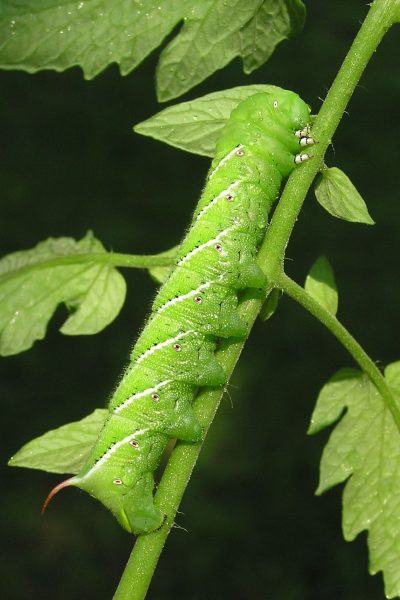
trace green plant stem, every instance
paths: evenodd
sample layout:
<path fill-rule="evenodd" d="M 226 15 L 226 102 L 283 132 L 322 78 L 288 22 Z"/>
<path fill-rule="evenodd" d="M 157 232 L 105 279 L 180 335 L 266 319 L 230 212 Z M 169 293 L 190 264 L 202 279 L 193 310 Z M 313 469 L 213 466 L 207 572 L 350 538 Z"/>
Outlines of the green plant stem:
<path fill-rule="evenodd" d="M 281 290 L 305 308 L 323 324 L 341 343 L 348 351 L 376 387 L 390 411 L 397 426 L 400 432 L 400 410 L 381 372 L 361 346 L 342 324 L 336 318 L 336 317 L 315 300 L 299 285 L 286 275 L 282 274 L 276 283 Z"/>
<path fill-rule="evenodd" d="M 313 125 L 312 132 L 313 136 L 318 142 L 310 151 L 312 159 L 304 163 L 293 172 L 286 185 L 277 207 L 261 248 L 259 258 L 261 263 L 265 265 L 265 271 L 272 282 L 277 274 L 283 270 L 283 263 L 286 247 L 292 230 L 304 201 L 305 195 L 314 178 L 323 165 L 323 158 L 342 116 L 363 72 L 385 33 L 396 18 L 396 9 L 398 12 L 398 3 L 393 0 L 375 0 L 338 73 L 329 91 Z"/>
<path fill-rule="evenodd" d="M 89 263 L 104 264 L 116 267 L 123 267 L 146 268 L 156 266 L 167 266 L 173 264 L 173 257 L 154 255 L 138 255 L 121 253 L 105 252 L 103 253 L 92 253 L 76 255 L 62 256 L 43 263 L 44 267 L 63 265 Z"/>
<path fill-rule="evenodd" d="M 106 252 L 102 253 L 94 253 L 65 255 L 35 263 L 28 265 L 14 271 L 6 272 L 0 276 L 0 284 L 8 280 L 28 273 L 33 271 L 64 266 L 81 264 L 104 265 L 116 267 L 147 268 L 159 266 L 169 266 L 173 264 L 174 256 L 156 255 L 138 255 L 119 253 Z"/>
<path fill-rule="evenodd" d="M 327 96 L 313 127 L 313 134 L 319 143 L 312 150 L 313 158 L 291 174 L 260 249 L 259 263 L 269 277 L 271 289 L 282 275 L 284 255 L 289 238 L 308 189 L 323 160 L 323 156 L 363 71 L 386 31 L 394 21 L 399 8 L 397 0 L 375 0 Z M 166 467 L 154 500 L 167 516 L 166 521 L 160 530 L 138 538 L 127 564 L 113 600 L 144 600 L 160 554 L 174 521 L 176 512 L 201 448 L 201 444 L 189 444 L 178 442 Z M 195 402 L 195 409 L 205 429 L 209 428 L 224 391 L 203 388 Z M 244 342 L 226 342 L 217 353 L 218 360 L 230 376 L 243 348 Z M 248 296 L 241 306 L 241 316 L 247 320 L 250 329 L 262 305 L 263 298 Z"/>
<path fill-rule="evenodd" d="M 193 444 L 178 442 L 172 453 L 164 472 L 155 497 L 155 504 L 160 507 L 167 516 L 165 523 L 161 529 L 152 533 L 138 537 L 113 600 L 140 600 L 144 599 L 159 557 L 175 518 L 176 513 L 201 449 L 203 442 Z M 214 417 L 224 391 L 220 389 L 203 388 L 195 400 L 194 407 L 196 414 L 205 432 L 203 441 Z M 216 353 L 217 359 L 229 377 L 235 366 L 244 345 L 244 341 L 234 341 L 230 340 L 223 343 Z M 241 303 L 240 310 L 241 317 L 248 322 L 250 330 L 259 312 L 265 297 L 264 293 L 255 293 L 252 297 L 249 293 L 245 300 Z"/>

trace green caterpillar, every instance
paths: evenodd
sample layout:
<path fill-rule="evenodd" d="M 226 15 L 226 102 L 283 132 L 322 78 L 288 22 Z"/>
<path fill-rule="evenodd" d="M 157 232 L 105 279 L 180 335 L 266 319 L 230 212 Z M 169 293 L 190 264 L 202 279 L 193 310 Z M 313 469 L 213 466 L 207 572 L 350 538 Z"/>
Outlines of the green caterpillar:
<path fill-rule="evenodd" d="M 241 102 L 233 111 L 222 133 L 205 186 L 189 230 L 180 247 L 175 268 L 156 296 L 150 316 L 132 351 L 130 363 L 110 401 L 109 414 L 86 464 L 78 474 L 55 487 L 47 497 L 43 510 L 57 491 L 66 486 L 79 487 L 98 499 L 113 513 L 124 529 L 135 534 L 148 533 L 162 526 L 165 516 L 153 503 L 154 473 L 169 439 L 176 438 L 190 442 L 200 441 L 203 431 L 192 409 L 192 401 L 200 386 L 225 386 L 227 377 L 214 355 L 218 338 L 243 338 L 247 332 L 247 324 L 240 319 L 237 309 L 239 291 L 248 288 L 261 288 L 266 285 L 266 279 L 256 260 L 257 252 L 266 228 L 269 211 L 278 194 L 282 180 L 300 163 L 310 157 L 305 153 L 298 153 L 299 147 L 315 143 L 310 134 L 308 106 L 293 92 L 283 90 L 275 93 L 258 93 Z"/>

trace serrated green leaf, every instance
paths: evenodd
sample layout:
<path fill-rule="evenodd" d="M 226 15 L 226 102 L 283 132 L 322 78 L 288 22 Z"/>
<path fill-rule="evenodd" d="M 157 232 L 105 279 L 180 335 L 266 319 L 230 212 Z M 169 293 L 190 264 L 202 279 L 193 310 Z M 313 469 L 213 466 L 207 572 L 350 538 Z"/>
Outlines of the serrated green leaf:
<path fill-rule="evenodd" d="M 32 72 L 44 69 L 54 69 L 60 71 L 76 65 L 81 67 L 86 78 L 92 78 L 112 63 L 119 63 L 121 74 L 126 74 L 133 70 L 152 50 L 159 46 L 163 39 L 184 17 L 190 10 L 191 1 L 186 0 L 148 0 L 144 1 L 125 0 L 36 0 L 2 0 L 0 7 L 0 64 L 2 68 L 17 68 Z"/>
<path fill-rule="evenodd" d="M 76 65 L 81 67 L 86 78 L 90 79 L 113 63 L 119 64 L 121 74 L 126 75 L 148 56 L 180 22 L 184 23 L 177 35 L 162 52 L 157 72 L 157 84 L 159 99 L 164 101 L 180 95 L 242 53 L 240 32 L 257 13 L 263 0 L 232 1 L 218 0 L 135 0 L 29 0 L 3 0 L 0 4 L 0 67 L 7 69 L 22 69 L 32 73 L 45 68 L 60 71 Z M 283 21 L 296 33 L 301 17 L 301 0 L 280 0 L 282 11 L 278 14 L 263 14 L 269 31 L 278 30 L 278 35 L 268 45 L 277 45 L 279 36 L 289 37 L 290 32 L 284 28 Z M 258 61 L 262 61 L 262 52 L 267 57 L 261 37 L 257 36 Z M 246 37 L 245 60 L 250 61 L 249 32 Z"/>
<path fill-rule="evenodd" d="M 215 147 L 224 126 L 229 118 L 230 114 L 240 101 L 258 92 L 273 92 L 281 89 L 275 86 L 258 84 L 258 85 L 241 86 L 208 94 L 191 101 L 185 102 L 166 108 L 147 120 L 138 124 L 134 128 L 135 132 L 164 142 L 170 145 L 196 154 L 213 157 L 215 152 Z"/>
<path fill-rule="evenodd" d="M 164 50 L 161 56 L 157 71 L 157 94 L 160 101 L 166 101 L 174 98 L 184 93 L 205 79 L 215 71 L 224 67 L 235 57 L 240 55 L 241 49 L 239 32 L 254 15 L 261 4 L 263 0 L 232 0 L 228 2 L 224 0 L 204 0 L 193 4 L 189 17 L 185 22 L 178 36 L 173 39 Z"/>
<path fill-rule="evenodd" d="M 318 203 L 332 215 L 338 218 L 352 222 L 364 223 L 370 225 L 375 223 L 369 214 L 365 203 L 361 196 L 345 173 L 336 167 L 325 168 L 320 175 L 315 186 L 315 193 Z"/>
<path fill-rule="evenodd" d="M 171 265 L 165 266 L 160 266 L 152 267 L 148 269 L 149 274 L 155 282 L 160 283 L 164 283 L 167 279 L 172 270 L 174 269 L 175 265 L 173 262 Z M 158 256 L 163 256 L 170 257 L 172 261 L 176 258 L 179 245 L 177 245 L 159 254 Z"/>
<path fill-rule="evenodd" d="M 30 348 L 36 340 L 44 338 L 48 322 L 60 303 L 65 303 L 73 312 L 61 328 L 62 333 L 70 335 L 94 334 L 102 330 L 117 316 L 124 302 L 126 290 L 125 280 L 119 272 L 109 265 L 90 262 L 79 264 L 65 264 L 66 260 L 74 261 L 79 255 L 106 253 L 102 245 L 90 232 L 80 242 L 70 238 L 51 238 L 40 243 L 32 249 L 9 254 L 0 260 L 0 355 L 11 355 Z"/>
<path fill-rule="evenodd" d="M 337 421 L 342 413 L 347 399 L 351 396 L 355 388 L 358 388 L 362 379 L 362 373 L 356 369 L 345 368 L 337 372 L 322 388 L 319 394 L 311 419 L 309 428 L 307 433 L 311 435 L 316 433 Z"/>
<path fill-rule="evenodd" d="M 281 290 L 274 288 L 270 293 L 264 303 L 259 314 L 259 316 L 262 321 L 266 321 L 273 316 L 275 312 L 278 305 L 279 300 L 281 296 Z"/>
<path fill-rule="evenodd" d="M 250 73 L 266 62 L 273 52 L 276 46 L 282 41 L 298 34 L 302 31 L 304 24 L 306 10 L 304 4 L 299 0 L 264 0 L 256 13 L 240 32 L 241 44 L 241 54 L 245 73 Z"/>
<path fill-rule="evenodd" d="M 24 445 L 8 462 L 9 466 L 23 467 L 43 470 L 48 472 L 77 474 L 84 464 L 108 414 L 108 409 L 98 409 L 80 421 L 72 422 L 50 431 Z"/>
<path fill-rule="evenodd" d="M 323 254 L 313 264 L 305 280 L 305 289 L 309 295 L 313 297 L 316 301 L 333 314 L 336 315 L 338 307 L 338 293 L 333 270 L 327 258 Z"/>
<path fill-rule="evenodd" d="M 334 422 L 346 411 L 332 433 L 322 455 L 319 486 L 316 493 L 321 493 L 333 486 L 347 480 L 343 495 L 343 532 L 346 540 L 353 540 L 362 530 L 369 530 L 368 539 L 371 573 L 383 572 L 386 597 L 391 598 L 400 596 L 400 435 L 390 412 L 376 389 L 367 377 L 356 371 L 344 370 L 336 374 L 321 390 L 312 417 L 309 432 L 314 433 Z M 400 363 L 396 362 L 387 368 L 385 374 L 388 383 L 395 392 L 395 397 L 400 400 Z"/>

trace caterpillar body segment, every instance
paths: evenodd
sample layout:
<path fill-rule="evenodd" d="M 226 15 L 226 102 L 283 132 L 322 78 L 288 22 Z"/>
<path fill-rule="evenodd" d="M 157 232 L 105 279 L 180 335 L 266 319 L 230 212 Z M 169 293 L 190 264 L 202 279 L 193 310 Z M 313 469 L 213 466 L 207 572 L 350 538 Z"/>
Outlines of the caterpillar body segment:
<path fill-rule="evenodd" d="M 192 400 L 201 386 L 224 386 L 228 378 L 214 355 L 218 338 L 243 338 L 247 332 L 247 324 L 242 321 L 237 310 L 239 291 L 249 287 L 262 288 L 266 285 L 265 276 L 256 262 L 257 253 L 268 222 L 268 214 L 278 195 L 282 180 L 309 155 L 298 153 L 301 147 L 314 143 L 308 124 L 310 109 L 295 93 L 283 90 L 275 93 L 259 93 L 244 100 L 233 110 L 220 138 L 205 186 L 187 234 L 180 246 L 175 268 L 155 298 L 150 316 L 132 351 L 130 363 L 110 400 L 108 417 L 85 465 L 77 475 L 57 486 L 48 496 L 44 506 L 59 489 L 71 485 L 81 488 L 99 500 L 110 509 L 124 528 L 135 534 L 148 533 L 162 526 L 166 515 L 153 503 L 154 473 L 170 437 L 195 443 L 202 438 L 202 429 L 192 408 Z"/>

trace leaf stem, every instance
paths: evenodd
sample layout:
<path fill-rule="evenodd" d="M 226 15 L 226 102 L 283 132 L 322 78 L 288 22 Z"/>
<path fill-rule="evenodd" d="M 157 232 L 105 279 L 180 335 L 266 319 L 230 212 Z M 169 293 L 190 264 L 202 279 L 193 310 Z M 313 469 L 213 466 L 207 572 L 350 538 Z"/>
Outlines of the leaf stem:
<path fill-rule="evenodd" d="M 292 173 L 285 187 L 268 229 L 261 248 L 259 257 L 261 262 L 265 263 L 267 275 L 273 280 L 275 275 L 283 270 L 283 263 L 286 247 L 304 200 L 307 191 L 316 175 L 322 167 L 324 155 L 362 74 L 384 35 L 396 18 L 396 13 L 399 9 L 397 0 L 375 0 L 352 45 L 325 99 L 312 127 L 313 137 L 319 142 L 311 148 L 312 159 L 304 163 Z"/>
<path fill-rule="evenodd" d="M 376 387 L 390 411 L 397 426 L 400 432 L 400 409 L 390 390 L 382 373 L 361 346 L 344 326 L 339 322 L 335 316 L 326 309 L 313 298 L 299 285 L 285 274 L 282 274 L 276 283 L 282 291 L 292 298 L 319 320 L 341 343 L 348 351 Z"/>
<path fill-rule="evenodd" d="M 82 264 L 86 263 L 96 265 L 101 264 L 116 267 L 144 268 L 144 269 L 157 266 L 169 266 L 173 264 L 174 256 L 158 255 L 139 255 L 108 252 L 96 253 L 79 254 L 63 255 L 47 260 L 26 265 L 16 270 L 6 272 L 0 275 L 0 284 L 15 277 L 18 277 L 31 271 L 39 270 L 61 266 Z"/>
<path fill-rule="evenodd" d="M 297 168 L 289 178 L 260 250 L 259 263 L 269 277 L 271 289 L 283 276 L 283 263 L 285 250 L 307 191 L 323 162 L 323 156 L 361 75 L 386 31 L 394 21 L 399 11 L 399 0 L 375 0 L 327 96 L 313 127 L 313 135 L 320 142 L 313 148 L 313 159 Z M 138 537 L 113 600 L 144 600 L 160 554 L 174 521 L 176 512 L 201 448 L 201 444 L 190 444 L 178 442 L 168 462 L 155 497 L 155 503 L 168 515 L 161 530 Z M 224 390 L 203 388 L 195 402 L 194 407 L 206 431 L 210 426 Z M 244 342 L 224 342 L 216 356 L 229 377 L 243 349 Z M 249 323 L 249 332 L 266 296 L 257 296 L 253 289 L 253 298 L 250 290 L 241 306 L 241 316 Z M 367 367 L 381 386 L 380 380 L 368 361 Z"/>

